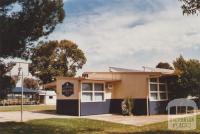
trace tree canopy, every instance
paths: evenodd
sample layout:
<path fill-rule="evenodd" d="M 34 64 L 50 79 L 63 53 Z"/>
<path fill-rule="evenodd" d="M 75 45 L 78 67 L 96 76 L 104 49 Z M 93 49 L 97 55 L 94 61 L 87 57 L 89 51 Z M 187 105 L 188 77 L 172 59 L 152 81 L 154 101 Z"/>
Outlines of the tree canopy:
<path fill-rule="evenodd" d="M 189 95 L 195 96 L 199 96 L 200 94 L 200 64 L 199 60 L 193 59 L 186 60 L 182 57 L 184 56 L 179 56 L 173 63 L 174 67 L 177 73 L 177 78 L 176 76 L 173 80 L 172 78 L 170 85 L 172 85 L 168 88 L 171 90 L 173 90 L 177 93 L 175 95 L 179 97 L 186 97 Z"/>
<path fill-rule="evenodd" d="M 14 65 L 14 63 L 10 63 L 6 64 L 1 61 L 0 62 L 0 100 L 5 99 L 6 99 L 7 95 L 7 94 L 11 92 L 11 89 L 15 87 L 15 82 L 13 78 L 9 76 L 6 75 L 6 73 L 7 73 L 11 70 Z"/>
<path fill-rule="evenodd" d="M 30 89 L 38 89 L 39 87 L 39 85 L 38 81 L 32 78 L 24 78 L 23 86 Z"/>
<path fill-rule="evenodd" d="M 61 0 L 2 0 L 4 1 L 0 1 L 0 57 L 6 58 L 7 57 L 26 57 L 29 53 L 25 50 L 32 45 L 34 41 L 37 41 L 40 37 L 45 36 L 46 36 L 54 30 L 57 24 L 62 22 L 64 18 L 65 14 L 64 16 L 63 1 Z"/>
<path fill-rule="evenodd" d="M 34 75 L 38 77 L 44 83 L 52 82 L 53 81 L 53 77 L 58 76 L 66 76 L 71 77 L 76 75 L 77 70 L 82 68 L 82 67 L 86 62 L 86 58 L 84 54 L 81 49 L 79 49 L 77 45 L 74 43 L 70 41 L 66 40 L 61 40 L 63 41 L 54 41 L 44 42 L 40 42 L 37 47 L 33 49 L 33 53 L 31 57 L 32 62 L 30 66 L 30 72 Z"/>
<path fill-rule="evenodd" d="M 156 68 L 160 68 L 173 70 L 173 68 L 169 63 L 165 62 L 159 62 L 156 66 Z"/>
<path fill-rule="evenodd" d="M 183 14 L 188 14 L 186 15 L 194 14 L 198 14 L 200 11 L 200 0 L 179 0 L 184 3 L 182 5 Z"/>

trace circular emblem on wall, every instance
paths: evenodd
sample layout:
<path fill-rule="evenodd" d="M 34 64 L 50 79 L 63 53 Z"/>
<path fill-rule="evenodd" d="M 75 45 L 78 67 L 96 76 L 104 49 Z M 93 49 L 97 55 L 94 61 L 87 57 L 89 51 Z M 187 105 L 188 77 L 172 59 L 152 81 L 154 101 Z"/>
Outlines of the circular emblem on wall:
<path fill-rule="evenodd" d="M 69 82 L 67 82 L 63 84 L 62 87 L 62 94 L 67 97 L 72 96 L 70 95 L 74 94 L 74 84 Z"/>

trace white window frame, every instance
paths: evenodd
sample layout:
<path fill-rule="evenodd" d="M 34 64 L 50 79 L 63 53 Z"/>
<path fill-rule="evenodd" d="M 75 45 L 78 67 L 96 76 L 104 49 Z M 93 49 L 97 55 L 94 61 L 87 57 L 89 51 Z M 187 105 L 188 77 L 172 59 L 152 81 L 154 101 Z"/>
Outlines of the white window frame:
<path fill-rule="evenodd" d="M 81 82 L 81 102 L 105 102 L 106 98 L 105 83 L 106 82 Z M 92 101 L 84 101 L 82 98 L 83 93 L 92 93 Z M 83 91 L 82 88 L 82 84 L 83 84 L 86 83 L 92 84 L 92 91 Z M 95 93 L 103 93 L 104 98 L 102 99 L 104 100 L 100 101 L 95 100 Z M 95 91 L 94 85 L 96 84 L 103 84 L 103 91 Z"/>
<path fill-rule="evenodd" d="M 151 77 L 148 79 L 149 91 L 149 100 L 152 101 L 167 101 L 168 99 L 168 89 L 166 81 L 165 83 L 160 83 L 160 78 L 158 77 Z M 156 84 L 157 86 L 157 91 L 151 91 L 150 85 L 152 84 Z M 166 91 L 160 91 L 160 85 L 165 85 Z M 156 93 L 157 95 L 157 99 L 152 99 L 151 94 L 151 93 Z M 160 93 L 161 95 L 161 93 L 165 93 L 166 95 L 166 99 L 161 99 Z M 156 78 L 156 82 L 151 82 L 150 79 L 152 78 Z"/>

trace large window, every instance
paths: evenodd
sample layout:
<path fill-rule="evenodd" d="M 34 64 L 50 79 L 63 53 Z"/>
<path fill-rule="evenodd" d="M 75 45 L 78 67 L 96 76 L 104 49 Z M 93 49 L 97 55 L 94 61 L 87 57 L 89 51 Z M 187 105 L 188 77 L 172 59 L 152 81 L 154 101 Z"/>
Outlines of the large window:
<path fill-rule="evenodd" d="M 82 83 L 82 96 L 81 101 L 84 102 L 93 102 L 104 101 L 105 99 L 104 83 Z"/>
<path fill-rule="evenodd" d="M 157 101 L 168 100 L 168 96 L 167 87 L 166 80 L 162 78 L 150 78 L 149 83 L 149 91 L 150 101 Z"/>

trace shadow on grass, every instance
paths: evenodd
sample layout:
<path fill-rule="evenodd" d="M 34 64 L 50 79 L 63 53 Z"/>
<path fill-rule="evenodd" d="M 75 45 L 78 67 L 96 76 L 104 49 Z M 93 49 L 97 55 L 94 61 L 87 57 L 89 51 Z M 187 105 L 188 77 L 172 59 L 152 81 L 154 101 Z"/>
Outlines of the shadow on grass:
<path fill-rule="evenodd" d="M 89 127 L 78 129 L 69 127 L 69 128 L 61 126 L 62 127 L 45 125 L 37 124 L 39 125 L 35 124 L 29 123 L 31 124 L 24 122 L 26 123 L 12 122 L 8 122 L 4 123 L 0 123 L 0 134 L 72 134 L 83 133 L 85 134 L 90 133 L 94 133 L 98 132 L 101 133 L 102 129 L 96 128 L 89 128 Z"/>
<path fill-rule="evenodd" d="M 151 131 L 137 132 L 123 132 L 125 133 L 121 132 L 116 132 L 106 133 L 109 134 L 199 134 L 199 132 L 191 132 L 187 131 L 189 132 L 185 131 L 172 131 L 165 130 L 161 131 Z"/>
<path fill-rule="evenodd" d="M 34 120 L 22 123 L 16 122 L 10 122 L 0 123 L 0 134 L 95 134 L 146 134 L 199 134 L 199 129 L 196 131 L 185 131 L 187 132 L 179 131 L 173 131 L 167 130 L 166 124 L 158 124 L 150 125 L 142 127 L 137 127 L 128 125 L 124 125 L 113 123 L 84 119 L 40 119 L 38 120 Z"/>
<path fill-rule="evenodd" d="M 57 115 L 56 110 L 40 110 L 38 111 L 32 111 L 30 112 L 37 113 L 48 114 Z"/>

